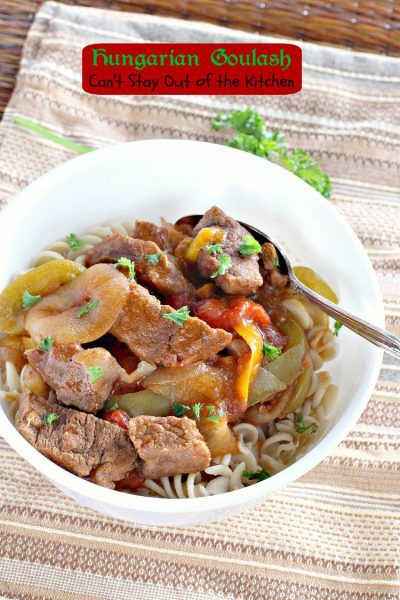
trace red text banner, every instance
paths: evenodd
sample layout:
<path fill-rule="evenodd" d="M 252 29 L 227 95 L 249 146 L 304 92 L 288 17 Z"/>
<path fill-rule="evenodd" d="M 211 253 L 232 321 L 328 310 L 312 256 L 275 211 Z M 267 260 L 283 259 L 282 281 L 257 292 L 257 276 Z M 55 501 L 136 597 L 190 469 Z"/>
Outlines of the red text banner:
<path fill-rule="evenodd" d="M 280 43 L 240 44 L 222 44 L 125 43 L 121 44 L 107 43 L 100 43 L 87 46 L 82 50 L 82 88 L 88 93 L 102 95 L 189 95 L 287 95 L 300 91 L 302 86 L 302 56 L 300 47 L 293 44 Z"/>

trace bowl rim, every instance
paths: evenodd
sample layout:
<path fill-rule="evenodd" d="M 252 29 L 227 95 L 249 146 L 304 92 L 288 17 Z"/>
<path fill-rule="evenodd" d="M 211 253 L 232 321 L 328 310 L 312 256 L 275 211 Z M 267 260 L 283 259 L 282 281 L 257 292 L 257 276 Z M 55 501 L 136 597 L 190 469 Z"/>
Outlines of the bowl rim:
<path fill-rule="evenodd" d="M 0 420 L 0 433 L 15 450 L 21 456 L 42 474 L 63 489 L 67 489 L 79 496 L 117 508 L 162 514 L 191 513 L 201 513 L 260 501 L 286 484 L 290 484 L 309 471 L 330 454 L 335 447 L 342 441 L 361 414 L 367 403 L 377 380 L 382 360 L 383 350 L 371 346 L 366 366 L 368 375 L 364 381 L 364 391 L 355 393 L 353 397 L 360 396 L 352 406 L 347 406 L 338 421 L 320 441 L 296 462 L 264 481 L 240 489 L 212 496 L 178 499 L 144 496 L 108 489 L 81 478 L 54 463 L 43 455 L 26 441 L 7 417 L 2 413 Z M 194 140 L 160 139 L 151 140 L 139 140 L 118 144 L 113 144 L 86 154 L 75 157 L 49 170 L 16 194 L 0 212 L 0 223 L 8 219 L 8 215 L 17 210 L 31 195 L 35 195 L 42 189 L 57 183 L 58 177 L 70 171 L 73 178 L 76 169 L 97 160 L 98 155 L 118 153 L 123 148 L 129 149 L 132 145 L 169 146 L 207 147 L 207 151 L 226 154 L 242 152 L 241 160 L 261 163 L 279 171 L 279 177 L 294 179 L 296 185 L 306 187 L 309 195 L 326 203 L 325 208 L 341 225 L 354 244 L 358 247 L 360 259 L 369 274 L 369 283 L 375 304 L 377 325 L 384 325 L 384 315 L 383 304 L 377 280 L 368 256 L 360 241 L 350 226 L 337 209 L 310 186 L 278 165 L 262 158 L 223 145 Z"/>

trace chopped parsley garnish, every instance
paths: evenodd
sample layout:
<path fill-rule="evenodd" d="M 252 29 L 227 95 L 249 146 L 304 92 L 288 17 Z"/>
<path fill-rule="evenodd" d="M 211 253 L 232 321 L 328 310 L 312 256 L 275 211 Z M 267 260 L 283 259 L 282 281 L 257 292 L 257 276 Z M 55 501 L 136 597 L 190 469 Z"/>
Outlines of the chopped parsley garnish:
<path fill-rule="evenodd" d="M 91 383 L 95 383 L 99 378 L 103 377 L 104 373 L 100 366 L 93 366 L 91 367 L 89 367 L 89 371 L 91 382 Z"/>
<path fill-rule="evenodd" d="M 200 419 L 200 412 L 202 408 L 204 405 L 204 403 L 196 403 L 193 407 L 193 413 L 196 421 L 199 421 Z"/>
<path fill-rule="evenodd" d="M 209 254 L 214 256 L 222 253 L 222 243 L 211 243 L 207 246 L 207 250 Z"/>
<path fill-rule="evenodd" d="M 215 423 L 220 423 L 221 419 L 220 415 L 216 412 L 215 407 L 214 405 L 211 405 L 207 406 L 207 414 L 206 421 L 209 421 Z"/>
<path fill-rule="evenodd" d="M 339 333 L 339 332 L 343 325 L 341 322 L 337 321 L 335 321 L 333 327 L 333 335 L 337 337 Z"/>
<path fill-rule="evenodd" d="M 172 409 L 176 417 L 183 417 L 186 413 L 190 411 L 190 407 L 186 405 L 174 402 L 173 402 L 171 406 Z"/>
<path fill-rule="evenodd" d="M 262 350 L 264 356 L 271 360 L 274 360 L 280 356 L 282 352 L 282 348 L 271 345 L 272 344 L 263 343 Z"/>
<path fill-rule="evenodd" d="M 212 121 L 212 125 L 215 130 L 226 128 L 232 129 L 236 134 L 228 140 L 227 145 L 256 155 L 279 164 L 313 187 L 325 197 L 330 199 L 331 193 L 331 183 L 328 175 L 323 172 L 319 164 L 313 160 L 309 154 L 303 150 L 299 149 L 291 151 L 288 146 L 282 132 L 268 130 L 265 122 L 261 115 L 249 108 L 242 110 L 234 110 L 228 113 L 221 113 Z"/>
<path fill-rule="evenodd" d="M 247 470 L 243 471 L 242 476 L 250 480 L 255 480 L 258 482 L 268 479 L 271 475 L 263 469 L 256 471 L 249 471 Z"/>
<path fill-rule="evenodd" d="M 83 248 L 86 244 L 86 242 L 78 237 L 76 234 L 72 233 L 70 235 L 66 237 L 66 241 L 69 246 L 71 250 L 79 250 Z"/>
<path fill-rule="evenodd" d="M 41 295 L 32 295 L 28 292 L 30 291 L 25 290 L 22 295 L 22 302 L 23 308 L 24 310 L 28 310 L 33 306 L 39 301 L 41 300 Z"/>
<path fill-rule="evenodd" d="M 117 402 L 114 402 L 109 408 L 108 410 L 113 411 L 117 409 L 119 405 L 118 404 Z"/>
<path fill-rule="evenodd" d="M 162 316 L 165 318 L 173 321 L 177 324 L 179 325 L 183 325 L 188 319 L 190 315 L 190 312 L 187 306 L 184 306 L 180 308 L 171 312 L 172 313 L 166 313 Z"/>
<path fill-rule="evenodd" d="M 49 336 L 42 339 L 38 346 L 39 349 L 43 351 L 48 352 L 51 348 L 53 346 L 54 340 L 52 337 Z"/>
<path fill-rule="evenodd" d="M 146 260 L 148 264 L 156 264 L 160 261 L 162 253 L 160 251 L 159 253 L 149 254 L 146 255 Z"/>
<path fill-rule="evenodd" d="M 220 261 L 218 270 L 214 273 L 210 275 L 210 278 L 214 278 L 218 276 L 218 275 L 222 275 L 226 273 L 227 270 L 231 267 L 232 263 L 231 258 L 228 254 L 224 253 L 223 252 L 220 256 Z"/>
<path fill-rule="evenodd" d="M 48 413 L 46 414 L 45 414 L 42 420 L 42 423 L 45 425 L 49 425 L 51 424 L 58 419 L 59 419 L 59 415 L 55 413 Z"/>
<path fill-rule="evenodd" d="M 318 429 L 318 424 L 314 422 L 308 425 L 305 424 L 304 417 L 303 415 L 299 415 L 296 422 L 296 432 L 301 434 L 304 433 L 309 430 L 314 434 Z"/>
<path fill-rule="evenodd" d="M 99 302 L 99 300 L 98 299 L 91 302 L 82 308 L 78 313 L 78 318 L 82 318 L 83 316 L 87 314 L 93 309 L 98 306 Z"/>
<path fill-rule="evenodd" d="M 115 264 L 114 262 L 114 266 L 120 266 L 127 267 L 129 271 L 129 281 L 133 281 L 135 278 L 135 271 L 134 262 L 130 259 L 125 257 L 121 257 Z"/>
<path fill-rule="evenodd" d="M 240 246 L 239 245 L 238 251 L 241 255 L 245 257 L 249 257 L 255 254 L 260 254 L 262 250 L 261 246 L 258 241 L 254 239 L 251 235 L 245 235 Z"/>

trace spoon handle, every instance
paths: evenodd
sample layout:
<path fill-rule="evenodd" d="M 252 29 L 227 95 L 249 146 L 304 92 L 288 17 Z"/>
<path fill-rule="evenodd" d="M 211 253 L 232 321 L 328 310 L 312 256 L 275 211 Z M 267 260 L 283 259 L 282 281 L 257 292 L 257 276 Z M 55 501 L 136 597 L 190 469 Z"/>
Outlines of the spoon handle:
<path fill-rule="evenodd" d="M 292 278 L 292 284 L 295 290 L 324 312 L 338 321 L 365 339 L 382 348 L 387 352 L 396 358 L 400 360 L 400 339 L 394 335 L 359 318 L 339 307 L 335 304 L 319 295 L 300 282 L 294 275 Z"/>

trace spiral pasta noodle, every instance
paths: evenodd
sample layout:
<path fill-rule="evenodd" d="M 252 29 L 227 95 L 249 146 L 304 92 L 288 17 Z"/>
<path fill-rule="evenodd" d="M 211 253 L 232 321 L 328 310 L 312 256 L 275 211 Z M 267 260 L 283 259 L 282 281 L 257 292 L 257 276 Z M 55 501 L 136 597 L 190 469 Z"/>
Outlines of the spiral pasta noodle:
<path fill-rule="evenodd" d="M 15 366 L 11 361 L 6 361 L 4 368 L 0 373 L 0 399 L 7 401 L 8 409 L 10 415 L 13 419 L 16 413 L 19 394 L 21 391 L 21 379 Z"/>
<path fill-rule="evenodd" d="M 31 268 L 39 266 L 52 260 L 61 259 L 66 259 L 74 261 L 80 264 L 85 264 L 86 253 L 97 244 L 116 232 L 126 235 L 131 235 L 133 231 L 133 224 L 126 222 L 116 222 L 114 221 L 106 224 L 93 227 L 86 231 L 83 235 L 79 236 L 79 241 L 84 245 L 76 250 L 71 248 L 66 238 L 60 240 L 45 247 L 34 259 L 31 264 Z"/>

